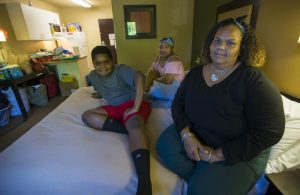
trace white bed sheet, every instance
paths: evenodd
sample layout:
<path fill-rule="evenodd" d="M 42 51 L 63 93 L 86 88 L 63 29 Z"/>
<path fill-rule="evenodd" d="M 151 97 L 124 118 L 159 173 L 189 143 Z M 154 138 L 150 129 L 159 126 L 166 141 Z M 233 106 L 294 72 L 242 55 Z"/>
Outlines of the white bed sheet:
<path fill-rule="evenodd" d="M 137 178 L 129 150 L 127 135 L 94 130 L 86 126 L 81 119 L 81 115 L 85 110 L 99 106 L 99 100 L 91 98 L 92 87 L 85 87 L 77 90 L 57 108 L 10 146 L 0 154 L 0 194 L 11 195 L 20 194 L 25 195 L 29 194 L 58 195 L 77 194 L 102 195 L 131 195 L 135 194 L 137 183 Z M 151 174 L 153 189 L 153 194 L 160 195 L 175 195 L 183 194 L 186 190 L 186 185 L 184 181 L 163 166 L 157 159 L 155 151 L 155 142 L 161 131 L 172 123 L 171 113 L 169 109 L 156 108 L 152 110 L 149 119 L 146 124 L 147 132 L 151 138 Z"/>
<path fill-rule="evenodd" d="M 277 144 L 273 146 L 271 151 L 267 167 L 266 168 L 266 173 L 270 174 L 271 173 L 276 173 L 288 170 L 299 169 L 300 167 L 300 103 L 289 99 L 282 95 L 285 117 L 285 130 L 283 135 L 281 139 Z"/>

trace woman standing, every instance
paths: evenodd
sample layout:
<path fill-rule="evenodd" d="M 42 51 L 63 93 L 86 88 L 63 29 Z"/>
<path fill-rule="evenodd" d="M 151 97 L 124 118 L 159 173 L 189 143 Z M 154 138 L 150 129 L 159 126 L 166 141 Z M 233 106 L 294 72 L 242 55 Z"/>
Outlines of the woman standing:
<path fill-rule="evenodd" d="M 164 131 L 158 140 L 157 149 L 162 160 L 169 168 L 188 182 L 188 194 L 228 194 L 232 195 L 247 194 L 263 172 L 267 163 L 270 147 L 278 142 L 283 134 L 285 122 L 281 97 L 277 87 L 256 67 L 264 65 L 265 53 L 251 28 L 243 22 L 241 18 L 235 19 L 231 18 L 219 22 L 207 35 L 202 52 L 202 60 L 206 65 L 196 67 L 189 72 L 179 88 L 172 105 L 172 116 L 174 120 L 174 124 Z"/>

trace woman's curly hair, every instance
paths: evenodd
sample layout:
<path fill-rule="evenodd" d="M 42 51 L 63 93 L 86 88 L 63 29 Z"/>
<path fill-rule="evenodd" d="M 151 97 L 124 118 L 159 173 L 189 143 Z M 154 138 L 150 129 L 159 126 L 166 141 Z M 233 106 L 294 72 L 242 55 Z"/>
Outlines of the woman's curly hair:
<path fill-rule="evenodd" d="M 241 30 L 242 35 L 242 39 L 239 57 L 238 58 L 237 60 L 245 63 L 246 65 L 254 67 L 260 67 L 264 65 L 265 59 L 265 51 L 261 43 L 257 38 L 253 29 L 243 21 L 245 19 L 245 16 L 240 17 L 235 19 L 233 18 L 226 19 L 221 21 L 215 26 L 211 29 L 206 37 L 202 48 L 201 55 L 201 59 L 204 64 L 212 63 L 210 55 L 210 46 L 214 38 L 217 31 L 221 28 L 230 25 L 234 25 Z"/>

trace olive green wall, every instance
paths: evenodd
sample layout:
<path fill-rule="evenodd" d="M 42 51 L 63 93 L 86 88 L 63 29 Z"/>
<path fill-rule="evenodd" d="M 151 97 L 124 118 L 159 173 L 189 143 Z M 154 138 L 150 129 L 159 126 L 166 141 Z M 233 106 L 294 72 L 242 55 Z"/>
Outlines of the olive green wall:
<path fill-rule="evenodd" d="M 158 53 L 158 46 L 160 38 L 164 36 L 172 36 L 175 42 L 175 46 L 174 50 L 182 59 L 186 69 L 190 68 L 192 41 L 193 17 L 193 12 L 194 0 L 142 0 L 144 1 L 136 0 L 113 0 L 112 3 L 113 15 L 116 37 L 117 48 L 118 62 L 127 64 L 143 72 L 148 72 L 152 62 Z M 157 39 L 125 39 L 125 33 L 124 16 L 123 5 L 139 5 L 142 4 L 156 4 L 157 30 Z"/>
<path fill-rule="evenodd" d="M 256 31 L 266 49 L 267 55 L 266 62 L 263 70 L 270 79 L 278 86 L 280 90 L 296 97 L 300 98 L 300 44 L 296 43 L 298 38 L 300 35 L 300 0 L 261 0 L 256 26 Z M 215 1 L 205 0 L 199 0 L 195 2 L 193 39 L 192 60 L 192 66 L 196 65 L 195 60 L 200 54 L 203 41 L 209 29 L 215 24 L 216 12 L 216 8 L 220 5 L 230 2 L 229 0 L 219 0 Z"/>
<path fill-rule="evenodd" d="M 191 65 L 192 67 L 197 65 L 196 61 L 197 59 L 200 55 L 203 42 L 207 34 L 211 27 L 215 24 L 216 20 L 216 10 L 218 6 L 225 4 L 231 1 L 232 0 L 218 0 L 214 1 L 206 0 L 195 0 L 194 13 L 193 35 L 193 43 L 192 48 Z"/>
<path fill-rule="evenodd" d="M 267 55 L 266 63 L 263 69 L 266 73 L 282 91 L 294 96 L 300 98 L 300 44 L 296 42 L 300 34 L 300 0 L 263 0 L 260 7 L 256 29 L 266 49 Z"/>

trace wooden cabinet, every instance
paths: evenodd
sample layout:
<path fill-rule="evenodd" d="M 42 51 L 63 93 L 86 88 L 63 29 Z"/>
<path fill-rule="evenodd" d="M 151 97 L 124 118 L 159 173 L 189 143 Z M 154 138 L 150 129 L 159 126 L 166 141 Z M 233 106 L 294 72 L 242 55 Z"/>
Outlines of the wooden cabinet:
<path fill-rule="evenodd" d="M 49 24 L 50 23 L 60 24 L 59 15 L 56 13 L 26 5 L 18 3 L 7 3 L 6 6 L 15 34 L 17 40 L 49 40 L 53 39 L 52 36 Z"/>

